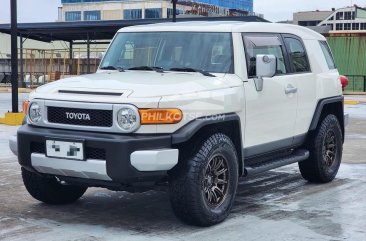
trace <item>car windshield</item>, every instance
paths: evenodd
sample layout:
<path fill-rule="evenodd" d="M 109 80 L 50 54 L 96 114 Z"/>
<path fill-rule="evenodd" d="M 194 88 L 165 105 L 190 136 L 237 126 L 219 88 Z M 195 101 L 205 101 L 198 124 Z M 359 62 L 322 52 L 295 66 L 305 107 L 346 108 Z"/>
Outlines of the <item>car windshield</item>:
<path fill-rule="evenodd" d="M 230 33 L 219 33 L 179 32 L 137 32 L 135 33 L 118 33 L 107 52 L 100 66 L 101 69 L 111 69 L 111 66 L 117 69 L 150 70 L 158 68 L 165 70 L 178 71 L 181 69 L 185 70 L 188 68 L 196 70 L 218 73 L 233 73 L 233 59 L 232 38 Z"/>

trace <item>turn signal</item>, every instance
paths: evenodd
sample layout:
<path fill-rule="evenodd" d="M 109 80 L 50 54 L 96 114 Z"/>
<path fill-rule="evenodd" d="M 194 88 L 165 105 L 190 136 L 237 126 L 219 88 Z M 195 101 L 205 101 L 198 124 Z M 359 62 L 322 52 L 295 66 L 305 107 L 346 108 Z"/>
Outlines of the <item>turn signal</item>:
<path fill-rule="evenodd" d="M 22 112 L 26 115 L 28 110 L 29 102 L 29 100 L 24 100 L 22 103 Z"/>
<path fill-rule="evenodd" d="M 182 111 L 178 109 L 139 109 L 140 116 L 142 125 L 157 124 L 174 124 L 178 123 L 182 120 L 183 116 Z"/>

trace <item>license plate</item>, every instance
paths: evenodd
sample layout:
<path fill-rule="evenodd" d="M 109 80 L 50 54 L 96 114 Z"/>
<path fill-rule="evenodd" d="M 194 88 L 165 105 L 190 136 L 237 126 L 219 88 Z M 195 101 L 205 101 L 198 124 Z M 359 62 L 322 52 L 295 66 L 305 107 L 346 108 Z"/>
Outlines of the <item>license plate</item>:
<path fill-rule="evenodd" d="M 77 141 L 73 142 L 52 140 L 46 140 L 46 156 L 49 157 L 60 158 L 65 159 L 84 160 L 84 151 L 83 142 Z"/>

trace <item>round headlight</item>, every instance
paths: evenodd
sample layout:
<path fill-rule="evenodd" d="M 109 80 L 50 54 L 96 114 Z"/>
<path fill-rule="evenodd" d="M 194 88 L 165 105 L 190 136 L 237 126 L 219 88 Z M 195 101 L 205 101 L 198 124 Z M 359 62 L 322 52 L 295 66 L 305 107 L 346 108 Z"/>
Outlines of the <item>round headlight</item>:
<path fill-rule="evenodd" d="M 124 107 L 118 111 L 117 116 L 117 122 L 121 129 L 127 132 L 132 132 L 136 130 L 139 126 L 140 124 L 140 120 L 138 111 L 133 109 L 129 107 Z"/>
<path fill-rule="evenodd" d="M 40 121 L 42 117 L 42 113 L 41 108 L 38 103 L 35 102 L 30 105 L 28 113 L 30 121 L 33 123 L 36 123 Z"/>

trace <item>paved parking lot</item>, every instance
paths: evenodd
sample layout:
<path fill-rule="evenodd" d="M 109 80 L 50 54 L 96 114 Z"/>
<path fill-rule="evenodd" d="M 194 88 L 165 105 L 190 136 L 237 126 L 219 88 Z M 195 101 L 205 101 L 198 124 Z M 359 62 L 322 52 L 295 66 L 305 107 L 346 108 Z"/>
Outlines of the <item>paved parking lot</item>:
<path fill-rule="evenodd" d="M 366 157 L 366 104 L 365 105 L 347 106 L 347 111 L 352 115 L 347 131 L 343 162 L 339 175 L 334 182 L 324 185 L 309 184 L 301 178 L 296 164 L 275 170 L 251 180 L 241 180 L 234 208 L 228 220 L 222 224 L 209 228 L 197 228 L 182 224 L 175 218 L 170 207 L 167 193 L 154 191 L 140 194 L 131 194 L 123 192 L 114 192 L 96 188 L 90 189 L 82 199 L 73 205 L 61 206 L 51 206 L 42 204 L 32 199 L 28 194 L 22 184 L 19 168 L 15 158 L 7 148 L 7 138 L 16 132 L 16 127 L 0 126 L 0 240 L 140 240 L 254 240 L 337 240 L 366 241 L 366 184 Z"/>

